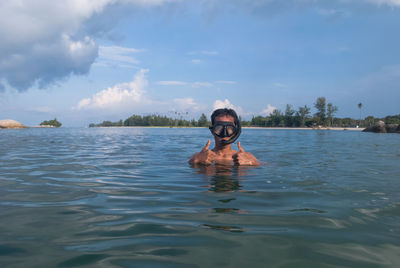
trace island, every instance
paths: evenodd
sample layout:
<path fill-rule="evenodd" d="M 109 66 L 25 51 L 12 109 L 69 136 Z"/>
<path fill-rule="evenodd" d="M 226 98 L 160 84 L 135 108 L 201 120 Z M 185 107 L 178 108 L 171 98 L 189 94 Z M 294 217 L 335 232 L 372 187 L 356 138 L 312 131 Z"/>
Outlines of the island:
<path fill-rule="evenodd" d="M 56 118 L 52 119 L 54 120 L 44 121 L 40 123 L 40 127 L 60 127 L 62 126 L 62 122 L 61 124 Z"/>

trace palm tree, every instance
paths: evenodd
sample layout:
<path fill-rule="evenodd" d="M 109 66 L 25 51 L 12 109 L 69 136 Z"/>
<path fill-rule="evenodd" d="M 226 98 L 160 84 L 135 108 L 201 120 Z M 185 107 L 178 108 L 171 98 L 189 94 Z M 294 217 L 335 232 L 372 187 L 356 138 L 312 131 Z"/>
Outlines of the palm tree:
<path fill-rule="evenodd" d="M 358 105 L 358 107 L 360 110 L 360 116 L 359 125 L 361 125 L 361 114 L 362 104 L 361 101 Z"/>

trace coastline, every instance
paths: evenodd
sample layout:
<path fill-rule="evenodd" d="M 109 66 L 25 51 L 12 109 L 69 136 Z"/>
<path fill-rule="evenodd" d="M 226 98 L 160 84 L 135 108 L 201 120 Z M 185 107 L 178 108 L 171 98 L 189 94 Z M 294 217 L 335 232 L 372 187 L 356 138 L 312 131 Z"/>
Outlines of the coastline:
<path fill-rule="evenodd" d="M 317 128 L 297 127 L 241 127 L 244 129 L 261 129 L 282 130 L 333 130 L 338 131 L 336 130 L 347 131 L 347 130 L 354 131 L 361 131 L 365 129 L 366 128 L 360 128 L 350 127 L 346 128 L 342 127 L 325 127 Z M 108 127 L 101 126 L 97 127 L 88 127 L 91 128 L 195 128 L 193 129 L 202 128 L 208 128 L 206 127 L 195 127 L 175 126 L 110 126 Z"/>
<path fill-rule="evenodd" d="M 365 129 L 366 128 L 344 127 L 324 127 L 316 128 L 298 127 L 243 127 L 241 128 L 258 129 L 269 129 L 280 130 L 278 129 L 285 130 L 335 130 L 335 131 L 339 130 L 344 131 L 348 130 L 353 131 L 361 131 Z"/>

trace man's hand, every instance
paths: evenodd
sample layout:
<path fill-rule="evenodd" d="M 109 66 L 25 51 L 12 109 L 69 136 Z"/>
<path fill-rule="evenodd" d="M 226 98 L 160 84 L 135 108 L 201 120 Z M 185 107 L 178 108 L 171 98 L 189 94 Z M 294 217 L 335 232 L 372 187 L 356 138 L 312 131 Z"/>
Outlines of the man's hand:
<path fill-rule="evenodd" d="M 213 151 L 209 150 L 210 142 L 210 140 L 208 140 L 208 141 L 204 148 L 199 152 L 193 155 L 189 161 L 190 164 L 200 164 L 211 165 L 214 160 L 216 155 Z"/>
<path fill-rule="evenodd" d="M 249 152 L 245 152 L 243 148 L 241 146 L 240 142 L 238 142 L 238 147 L 239 151 L 235 154 L 232 157 L 235 165 L 246 165 L 248 166 L 259 165 L 259 163 L 256 157 L 250 153 Z"/>

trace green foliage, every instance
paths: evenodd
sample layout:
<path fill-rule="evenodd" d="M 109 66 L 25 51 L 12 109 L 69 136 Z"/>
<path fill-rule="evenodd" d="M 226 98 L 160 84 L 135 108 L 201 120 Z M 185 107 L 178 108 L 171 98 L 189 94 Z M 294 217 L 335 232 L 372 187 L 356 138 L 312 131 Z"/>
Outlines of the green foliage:
<path fill-rule="evenodd" d="M 338 111 L 338 107 L 337 106 L 333 106 L 332 103 L 328 103 L 327 108 L 327 117 L 328 125 L 331 126 L 333 125 L 333 115 Z"/>
<path fill-rule="evenodd" d="M 286 107 L 284 118 L 284 122 L 285 126 L 291 127 L 295 125 L 295 118 L 293 116 L 295 113 L 295 111 L 293 110 L 291 105 L 287 104 Z"/>
<path fill-rule="evenodd" d="M 284 126 L 283 121 L 284 123 L 284 117 L 280 110 L 276 109 L 270 114 L 271 126 L 276 127 Z"/>
<path fill-rule="evenodd" d="M 296 116 L 298 117 L 300 125 L 298 126 L 303 127 L 306 125 L 306 120 L 309 114 L 311 109 L 306 105 L 303 107 L 299 107 L 298 111 L 296 112 Z M 311 124 L 312 126 L 312 123 Z"/>
<path fill-rule="evenodd" d="M 40 123 L 41 126 L 45 125 L 49 125 L 55 127 L 61 127 L 62 125 L 63 124 L 58 121 L 57 120 L 56 118 L 52 119 L 54 120 L 44 121 Z"/>
<path fill-rule="evenodd" d="M 358 107 L 360 110 L 359 124 L 361 124 L 361 113 L 362 105 L 361 101 L 358 105 Z"/>
<path fill-rule="evenodd" d="M 344 118 L 339 118 L 333 117 L 338 110 L 338 107 L 329 102 L 326 106 L 326 100 L 323 96 L 316 100 L 315 106 L 318 111 L 312 118 L 310 115 L 312 110 L 307 105 L 299 107 L 297 111 L 292 108 L 292 105 L 287 104 L 284 114 L 276 108 L 269 116 L 255 116 L 250 121 L 246 121 L 239 117 L 242 126 L 271 127 L 311 127 L 317 125 L 325 125 L 336 127 L 356 127 L 354 126 L 367 127 L 376 124 L 379 120 L 383 120 L 387 124 L 400 124 L 400 115 L 388 116 L 384 118 L 376 118 L 369 116 L 362 120 L 356 120 L 348 117 Z M 202 114 L 197 121 L 195 119 L 189 120 L 182 119 L 182 115 L 178 113 L 175 114 L 181 118 L 170 118 L 166 116 L 154 115 L 149 115 L 143 116 L 137 115 L 133 115 L 124 120 L 120 120 L 116 122 L 104 121 L 99 124 L 90 123 L 89 127 L 102 127 L 125 126 L 149 126 L 182 127 L 207 127 L 212 123 L 207 120 L 206 114 Z M 58 122 L 60 127 L 62 124 L 55 120 L 41 122 L 41 125 L 46 124 L 53 124 L 50 122 Z"/>
<path fill-rule="evenodd" d="M 247 127 L 251 126 L 251 121 L 248 121 L 242 120 L 241 116 L 239 116 L 239 120 L 241 124 L 242 127 Z"/>
<path fill-rule="evenodd" d="M 376 119 L 372 116 L 367 116 L 364 121 L 365 127 L 368 127 L 376 124 L 378 120 Z"/>
<path fill-rule="evenodd" d="M 318 123 L 322 125 L 326 124 L 325 123 L 326 117 L 326 101 L 325 97 L 321 97 L 317 98 L 316 102 L 314 105 L 317 110 L 317 113 L 314 115 L 318 118 L 319 122 Z"/>
<path fill-rule="evenodd" d="M 357 125 L 357 124 L 356 120 L 348 117 L 341 119 L 341 125 L 344 127 L 353 127 Z"/>
<path fill-rule="evenodd" d="M 265 126 L 263 127 L 267 126 L 267 121 L 268 123 L 267 117 L 259 116 L 255 117 L 253 117 L 251 121 L 251 125 L 256 126 Z M 243 126 L 243 123 L 242 124 Z"/>
<path fill-rule="evenodd" d="M 105 127 L 138 126 L 156 126 L 175 127 L 173 126 L 182 127 L 191 127 L 200 126 L 198 122 L 193 119 L 190 121 L 182 119 L 176 119 L 170 118 L 166 116 L 154 115 L 149 115 L 143 116 L 137 115 L 133 115 L 124 120 L 119 120 L 118 122 L 104 121 L 99 124 L 92 124 L 94 123 L 89 124 L 89 127 Z M 204 126 L 209 125 L 207 120 L 205 117 L 205 122 Z"/>
<path fill-rule="evenodd" d="M 400 114 L 398 115 L 391 116 L 387 116 L 382 120 L 387 124 L 400 124 Z"/>
<path fill-rule="evenodd" d="M 198 121 L 198 126 L 201 127 L 206 127 L 208 124 L 207 118 L 205 114 L 202 114 Z"/>

